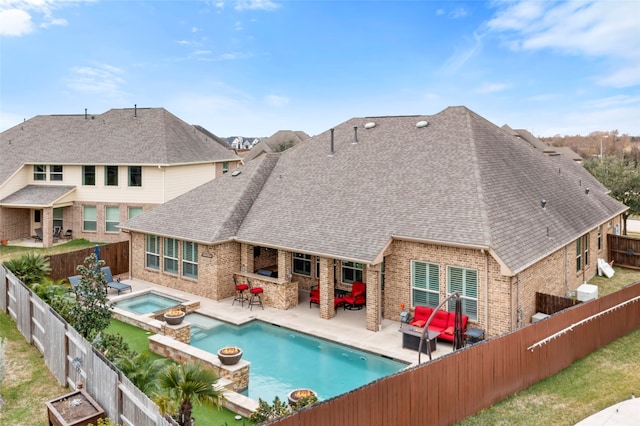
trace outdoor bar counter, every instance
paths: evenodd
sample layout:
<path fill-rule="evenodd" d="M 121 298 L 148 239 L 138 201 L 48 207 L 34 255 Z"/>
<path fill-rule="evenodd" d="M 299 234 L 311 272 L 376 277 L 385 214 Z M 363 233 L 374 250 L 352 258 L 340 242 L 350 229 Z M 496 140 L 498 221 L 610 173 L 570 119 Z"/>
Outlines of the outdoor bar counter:
<path fill-rule="evenodd" d="M 253 273 L 245 272 L 235 272 L 234 274 L 237 278 L 239 283 L 246 283 L 249 279 L 253 287 L 263 287 L 262 300 L 263 305 L 282 310 L 287 310 L 298 305 L 298 282 L 287 281 L 283 278 L 273 278 Z M 247 290 L 247 297 L 251 297 L 250 296 Z"/>

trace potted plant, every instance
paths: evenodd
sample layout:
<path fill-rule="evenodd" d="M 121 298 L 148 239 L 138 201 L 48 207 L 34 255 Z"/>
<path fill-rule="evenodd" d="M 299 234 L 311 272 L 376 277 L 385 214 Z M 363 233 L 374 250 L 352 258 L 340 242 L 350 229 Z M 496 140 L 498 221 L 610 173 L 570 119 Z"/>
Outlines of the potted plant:
<path fill-rule="evenodd" d="M 297 389 L 292 391 L 288 395 L 288 401 L 290 406 L 295 409 L 304 406 L 312 404 L 317 402 L 317 394 L 313 390 L 307 389 Z"/>
<path fill-rule="evenodd" d="M 98 419 L 104 418 L 105 413 L 102 407 L 87 393 L 82 389 L 50 401 L 46 403 L 49 422 L 50 425 L 59 426 L 66 426 L 95 424 Z"/>
<path fill-rule="evenodd" d="M 237 363 L 241 359 L 242 355 L 242 350 L 237 347 L 224 347 L 219 349 L 217 354 L 219 359 L 222 364 L 227 365 L 233 365 Z"/>
<path fill-rule="evenodd" d="M 170 325 L 176 325 L 180 324 L 183 320 L 185 316 L 185 312 L 178 308 L 173 308 L 164 313 L 164 320 Z"/>

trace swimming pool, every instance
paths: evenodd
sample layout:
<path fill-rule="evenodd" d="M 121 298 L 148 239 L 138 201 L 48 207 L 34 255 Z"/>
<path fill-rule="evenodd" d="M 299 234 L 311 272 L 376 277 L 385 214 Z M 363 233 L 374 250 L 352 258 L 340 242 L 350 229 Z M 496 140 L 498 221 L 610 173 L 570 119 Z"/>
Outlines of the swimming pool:
<path fill-rule="evenodd" d="M 116 302 L 115 306 L 137 314 L 142 315 L 179 305 L 184 300 L 152 292 L 151 292 L 136 296 L 135 296 Z"/>
<path fill-rule="evenodd" d="M 398 372 L 408 365 L 404 363 L 314 337 L 256 320 L 240 326 L 232 325 L 201 314 L 193 313 L 186 316 L 185 320 L 191 323 L 191 345 L 214 354 L 223 346 L 237 346 L 243 349 L 243 359 L 251 362 L 249 382 L 249 388 L 244 394 L 255 401 L 261 398 L 271 404 L 276 396 L 286 402 L 288 393 L 294 389 L 305 388 L 314 390 L 322 401 L 347 392 L 385 376 Z"/>

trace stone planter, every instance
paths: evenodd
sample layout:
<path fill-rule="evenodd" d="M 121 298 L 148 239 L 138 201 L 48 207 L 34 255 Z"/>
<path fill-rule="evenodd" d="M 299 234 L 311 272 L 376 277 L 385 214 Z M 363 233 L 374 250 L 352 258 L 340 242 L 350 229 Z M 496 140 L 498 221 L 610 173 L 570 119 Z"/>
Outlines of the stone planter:
<path fill-rule="evenodd" d="M 313 390 L 307 389 L 298 389 L 291 391 L 288 395 L 288 402 L 290 406 L 295 407 L 300 399 L 312 397 L 313 395 L 317 400 L 317 394 Z"/>
<path fill-rule="evenodd" d="M 235 347 L 225 347 L 218 350 L 217 354 L 219 359 L 222 364 L 227 365 L 233 365 L 239 362 L 242 356 L 242 349 Z"/>
<path fill-rule="evenodd" d="M 179 325 L 183 320 L 186 314 L 182 311 L 175 310 L 171 310 L 166 312 L 163 316 L 165 321 L 170 325 Z"/>
<path fill-rule="evenodd" d="M 82 389 L 46 402 L 49 424 L 55 426 L 86 426 L 90 424 L 96 425 L 98 419 L 104 419 L 104 411 L 100 405 L 87 393 Z"/>

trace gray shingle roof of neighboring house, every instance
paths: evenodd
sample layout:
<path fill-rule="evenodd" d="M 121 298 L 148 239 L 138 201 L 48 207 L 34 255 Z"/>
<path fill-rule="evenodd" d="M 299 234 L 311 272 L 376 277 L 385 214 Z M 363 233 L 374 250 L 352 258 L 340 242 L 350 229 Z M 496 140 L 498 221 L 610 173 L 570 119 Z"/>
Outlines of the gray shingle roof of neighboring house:
<path fill-rule="evenodd" d="M 216 140 L 162 108 L 112 109 L 100 115 L 40 115 L 0 133 L 0 184 L 5 181 L 23 164 L 57 164 L 170 165 L 232 160 L 240 160 L 233 150 L 224 147 Z"/>
<path fill-rule="evenodd" d="M 569 147 L 556 147 L 548 145 L 534 136 L 529 131 L 522 129 L 511 129 L 508 125 L 504 125 L 502 128 L 514 136 L 527 142 L 535 148 L 550 155 L 562 155 L 575 161 L 580 162 L 584 159 Z"/>
<path fill-rule="evenodd" d="M 143 214 L 119 225 L 121 229 L 130 230 L 174 238 L 185 239 L 206 244 L 212 244 L 226 241 L 235 236 L 243 219 L 255 200 L 277 161 L 278 154 L 268 154 L 253 162 L 224 175 Z"/>
<path fill-rule="evenodd" d="M 0 201 L 0 206 L 24 207 L 28 206 L 35 207 L 44 207 L 53 206 L 54 202 L 76 189 L 76 186 L 42 185 L 28 185 L 23 188 L 1 200 Z"/>
<path fill-rule="evenodd" d="M 370 117 L 354 118 L 335 127 L 333 141 L 334 152 L 331 156 L 331 131 L 326 131 L 281 154 L 258 193 L 257 186 L 226 188 L 230 181 L 238 186 L 242 181 L 224 176 L 184 196 L 141 216 L 147 226 L 143 228 L 132 220 L 129 228 L 151 233 L 151 214 L 162 215 L 164 230 L 179 238 L 207 235 L 208 242 L 227 234 L 247 243 L 367 263 L 380 262 L 385 249 L 393 238 L 414 240 L 429 243 L 487 249 L 497 258 L 507 273 L 517 273 L 606 221 L 625 211 L 626 207 L 607 195 L 607 190 L 578 164 L 561 156 L 549 156 L 514 138 L 511 134 L 464 107 L 451 107 L 431 116 Z M 238 209 L 232 195 L 237 190 L 251 194 L 245 201 L 255 198 L 250 207 Z M 265 159 L 250 162 L 241 169 L 243 178 L 260 172 L 254 167 L 264 164 Z M 192 221 L 190 233 L 172 232 L 179 221 Z M 222 219 L 241 214 L 246 209 L 246 216 L 235 218 L 232 228 Z M 358 128 L 358 142 L 354 144 L 354 126 Z M 416 127 L 422 121 L 428 122 L 427 127 Z M 224 199 L 231 196 L 228 206 Z"/>
<path fill-rule="evenodd" d="M 257 144 L 243 157 L 243 161 L 246 162 L 250 161 L 264 153 L 271 152 L 277 152 L 281 145 L 288 149 L 290 143 L 292 147 L 310 138 L 309 135 L 302 131 L 280 130 L 268 138 L 264 139 Z"/>

